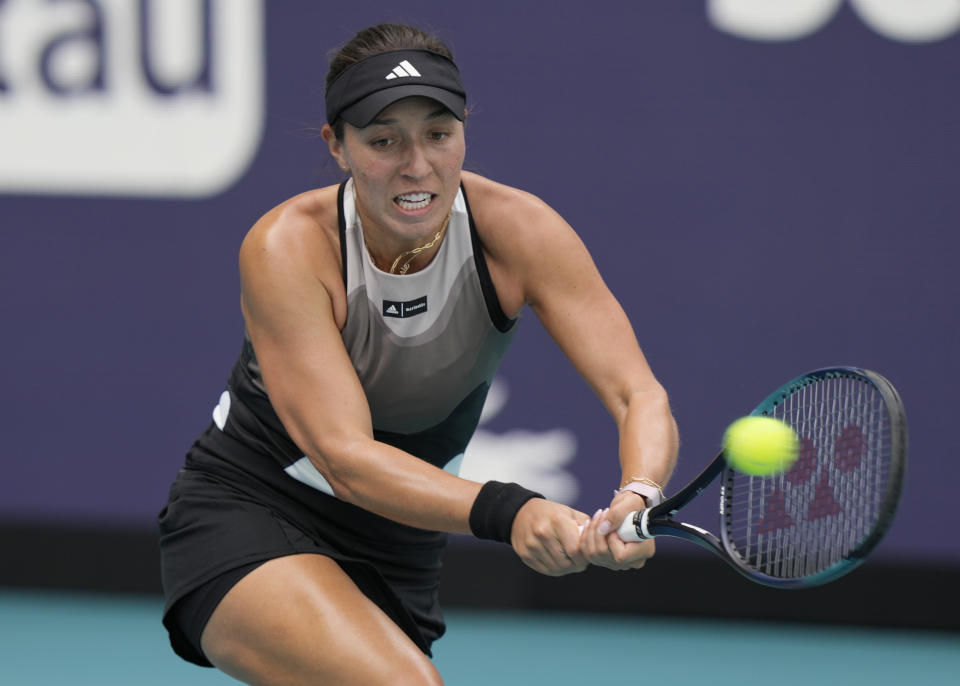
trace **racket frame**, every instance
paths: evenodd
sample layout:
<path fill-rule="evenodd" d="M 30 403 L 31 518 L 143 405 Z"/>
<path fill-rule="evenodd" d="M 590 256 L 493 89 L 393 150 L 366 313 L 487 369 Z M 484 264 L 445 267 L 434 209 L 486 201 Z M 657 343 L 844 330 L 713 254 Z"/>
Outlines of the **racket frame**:
<path fill-rule="evenodd" d="M 892 522 L 898 505 L 906 463 L 907 431 L 904 408 L 898 393 L 891 383 L 878 373 L 860 368 L 839 366 L 815 370 L 789 381 L 768 396 L 750 415 L 767 417 L 785 399 L 802 388 L 825 379 L 838 378 L 854 378 L 871 384 L 881 394 L 887 410 L 891 437 L 891 448 L 888 484 L 876 522 L 868 535 L 846 556 L 829 567 L 811 575 L 795 578 L 786 578 L 770 576 L 750 566 L 738 553 L 728 536 L 724 518 L 729 516 L 729 486 L 733 475 L 722 450 L 695 479 L 675 494 L 656 506 L 632 513 L 620 530 L 628 532 L 630 540 L 643 540 L 660 536 L 679 538 L 692 542 L 720 556 L 739 572 L 754 582 L 777 588 L 804 588 L 818 586 L 833 580 L 853 570 L 881 540 Z M 720 515 L 720 537 L 703 528 L 674 519 L 680 510 L 697 497 L 716 479 L 721 476 Z"/>

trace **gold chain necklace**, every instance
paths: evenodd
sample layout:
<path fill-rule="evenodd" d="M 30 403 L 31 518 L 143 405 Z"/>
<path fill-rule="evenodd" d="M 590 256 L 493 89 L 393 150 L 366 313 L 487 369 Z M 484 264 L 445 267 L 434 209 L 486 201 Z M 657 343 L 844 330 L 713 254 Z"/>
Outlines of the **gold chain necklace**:
<path fill-rule="evenodd" d="M 416 257 L 420 253 L 433 247 L 442 237 L 450 221 L 451 215 L 449 211 L 439 230 L 431 241 L 423 245 L 408 251 L 402 253 L 395 259 L 389 270 L 390 274 L 398 273 L 400 275 L 405 275 L 410 268 L 410 264 Z M 409 256 L 403 264 L 399 267 L 399 272 L 395 272 L 399 263 L 407 256 Z"/>

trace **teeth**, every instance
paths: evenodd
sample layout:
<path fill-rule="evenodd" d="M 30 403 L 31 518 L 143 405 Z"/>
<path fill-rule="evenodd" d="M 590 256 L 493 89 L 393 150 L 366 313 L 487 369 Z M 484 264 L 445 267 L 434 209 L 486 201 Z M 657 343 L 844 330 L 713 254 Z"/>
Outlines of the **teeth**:
<path fill-rule="evenodd" d="M 432 196 L 430 193 L 421 192 L 419 193 L 410 193 L 397 196 L 395 200 L 403 209 L 412 210 L 421 209 L 425 207 L 430 203 Z"/>

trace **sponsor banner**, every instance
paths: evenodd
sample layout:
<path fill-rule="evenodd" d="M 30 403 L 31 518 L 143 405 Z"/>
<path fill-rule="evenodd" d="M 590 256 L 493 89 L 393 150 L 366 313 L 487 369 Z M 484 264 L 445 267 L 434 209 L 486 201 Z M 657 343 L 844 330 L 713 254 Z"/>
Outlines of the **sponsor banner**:
<path fill-rule="evenodd" d="M 960 31 L 960 0 L 791 0 L 787 2 L 771 2 L 767 0 L 707 0 L 707 14 L 714 27 L 735 36 L 752 40 L 771 41 L 787 41 L 805 38 L 827 27 L 846 5 L 866 25 L 880 35 L 894 41 L 909 43 L 924 43 L 942 40 Z"/>
<path fill-rule="evenodd" d="M 0 193 L 162 196 L 167 198 L 211 196 L 229 187 L 248 169 L 262 136 L 264 115 L 264 23 L 263 0 L 2 0 L 0 10 Z"/>

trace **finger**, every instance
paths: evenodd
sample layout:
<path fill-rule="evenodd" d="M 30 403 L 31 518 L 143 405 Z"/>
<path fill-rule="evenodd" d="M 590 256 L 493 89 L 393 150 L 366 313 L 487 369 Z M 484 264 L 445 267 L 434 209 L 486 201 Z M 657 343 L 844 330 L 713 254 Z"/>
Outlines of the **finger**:
<path fill-rule="evenodd" d="M 591 516 L 587 516 L 582 520 L 578 520 L 578 528 L 581 535 L 585 532 L 590 524 L 596 522 L 599 516 L 604 512 L 604 508 L 598 508 L 596 512 Z"/>
<path fill-rule="evenodd" d="M 616 496 L 613 500 L 608 510 L 606 517 L 607 524 L 601 524 L 599 531 L 602 535 L 606 535 L 618 529 L 626 518 L 632 513 L 646 508 L 646 501 L 640 496 L 631 492 L 624 492 Z"/>
<path fill-rule="evenodd" d="M 590 522 L 591 517 L 585 513 L 576 510 L 572 510 L 573 517 L 578 526 L 582 529 L 586 524 Z"/>
<path fill-rule="evenodd" d="M 610 534 L 608 538 L 612 559 L 617 569 L 642 568 L 648 559 L 653 556 L 655 549 L 654 541 L 650 540 L 639 542 L 624 543 L 616 534 Z"/>
<path fill-rule="evenodd" d="M 560 527 L 558 531 L 558 542 L 561 547 L 561 551 L 565 558 L 571 564 L 571 571 L 580 570 L 586 567 L 586 562 L 581 547 L 581 537 L 575 520 L 560 523 Z"/>
<path fill-rule="evenodd" d="M 522 560 L 527 566 L 541 574 L 550 575 L 554 575 L 553 571 L 555 563 L 551 556 L 541 547 L 537 545 L 533 545 L 526 548 L 520 556 Z"/>
<path fill-rule="evenodd" d="M 538 565 L 535 569 L 544 574 L 550 576 L 560 576 L 577 570 L 573 562 L 558 548 L 555 550 L 544 548 L 537 552 L 536 558 Z"/>
<path fill-rule="evenodd" d="M 598 529 L 608 511 L 599 509 L 592 519 L 582 538 L 581 549 L 584 553 L 584 557 L 592 564 L 608 567 L 614 562 L 605 536 L 599 533 Z"/>
<path fill-rule="evenodd" d="M 555 523 L 554 528 L 549 535 L 544 537 L 540 542 L 542 552 L 541 556 L 550 568 L 552 573 L 558 575 L 580 570 L 586 567 L 586 562 L 580 550 L 579 541 L 579 535 L 573 521 Z"/>
<path fill-rule="evenodd" d="M 523 542 L 522 547 L 524 561 L 532 568 L 542 573 L 555 576 L 581 570 L 587 566 L 580 549 L 579 536 L 574 518 L 554 520 L 554 521 L 542 527 L 539 533 L 535 532 Z"/>
<path fill-rule="evenodd" d="M 597 527 L 597 533 L 601 536 L 605 537 L 617 529 L 622 518 L 616 519 L 607 512 L 602 518 Z"/>
<path fill-rule="evenodd" d="M 600 514 L 602 513 L 602 509 L 598 509 L 589 520 L 579 527 L 580 537 L 579 545 L 582 553 L 586 556 L 592 555 L 596 545 L 596 532 L 595 534 L 596 523 Z"/>
<path fill-rule="evenodd" d="M 593 515 L 584 522 L 578 525 L 578 529 L 581 537 L 581 541 L 583 541 L 590 537 L 591 532 L 595 529 L 596 524 L 603 512 L 603 508 L 599 508 Z"/>

